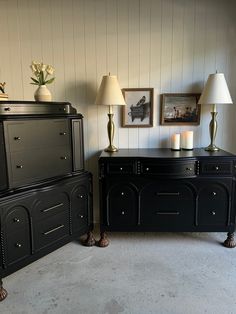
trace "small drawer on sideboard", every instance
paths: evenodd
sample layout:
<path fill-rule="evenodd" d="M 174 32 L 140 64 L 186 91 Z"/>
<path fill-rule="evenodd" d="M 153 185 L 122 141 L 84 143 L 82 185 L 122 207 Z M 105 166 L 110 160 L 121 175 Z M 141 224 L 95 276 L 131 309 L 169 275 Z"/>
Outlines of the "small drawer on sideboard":
<path fill-rule="evenodd" d="M 184 176 L 182 177 L 194 176 L 196 173 L 196 168 L 195 161 L 187 162 L 178 162 L 180 163 L 172 162 L 155 162 L 143 161 L 145 162 L 141 162 L 141 173 L 147 175 L 158 175 L 163 176 L 161 175 L 176 176 Z"/>
<path fill-rule="evenodd" d="M 208 174 L 219 175 L 217 174 L 224 175 L 232 175 L 233 171 L 233 161 L 229 160 L 230 161 L 213 161 L 215 162 L 204 161 L 200 162 L 200 174 Z"/>
<path fill-rule="evenodd" d="M 109 174 L 117 174 L 115 175 L 122 174 L 134 174 L 135 172 L 135 167 L 133 162 L 112 162 L 107 164 L 106 165 L 106 173 Z"/>

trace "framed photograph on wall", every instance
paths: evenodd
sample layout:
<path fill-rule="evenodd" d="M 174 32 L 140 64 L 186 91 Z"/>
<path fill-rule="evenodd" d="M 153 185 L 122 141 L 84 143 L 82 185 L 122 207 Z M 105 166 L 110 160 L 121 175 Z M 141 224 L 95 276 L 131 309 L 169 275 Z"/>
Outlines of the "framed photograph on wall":
<path fill-rule="evenodd" d="M 126 106 L 122 106 L 123 113 L 122 111 L 122 127 L 153 127 L 153 88 L 124 88 L 122 90 L 124 98 L 126 102 Z"/>
<path fill-rule="evenodd" d="M 200 99 L 200 94 L 196 93 L 182 93 L 180 94 L 175 93 L 171 94 L 162 94 L 161 109 L 161 122 L 160 120 L 161 125 L 200 125 L 200 111 L 201 107 L 198 103 L 199 97 Z"/>

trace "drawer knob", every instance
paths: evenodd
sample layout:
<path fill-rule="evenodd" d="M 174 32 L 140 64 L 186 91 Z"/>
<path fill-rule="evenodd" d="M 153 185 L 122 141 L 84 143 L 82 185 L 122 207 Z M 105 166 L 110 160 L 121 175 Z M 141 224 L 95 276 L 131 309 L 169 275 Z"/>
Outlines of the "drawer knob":
<path fill-rule="evenodd" d="M 22 244 L 18 243 L 17 244 L 16 242 L 15 247 L 20 248 L 22 247 Z"/>
<path fill-rule="evenodd" d="M 23 167 L 23 165 L 16 165 L 17 170 L 18 169 L 22 169 Z"/>
<path fill-rule="evenodd" d="M 217 214 L 215 213 L 217 212 L 213 211 L 210 213 L 214 216 Z"/>
<path fill-rule="evenodd" d="M 216 192 L 212 192 L 212 195 L 215 196 L 216 196 L 217 193 Z"/>
<path fill-rule="evenodd" d="M 149 168 L 147 166 L 146 171 L 149 171 Z"/>
<path fill-rule="evenodd" d="M 124 196 L 124 192 L 121 192 L 121 195 Z"/>
<path fill-rule="evenodd" d="M 66 160 L 68 158 L 65 156 L 61 156 L 61 158 L 60 156 L 61 160 Z"/>
<path fill-rule="evenodd" d="M 60 135 L 65 136 L 66 134 L 66 132 L 60 132 Z"/>
<path fill-rule="evenodd" d="M 22 138 L 19 137 L 14 137 L 14 140 L 18 141 Z"/>
<path fill-rule="evenodd" d="M 215 170 L 219 170 L 219 166 L 215 166 Z"/>
<path fill-rule="evenodd" d="M 12 109 L 9 107 L 5 107 L 4 110 L 6 111 L 10 111 Z"/>
<path fill-rule="evenodd" d="M 186 170 L 191 171 L 192 171 L 192 168 L 191 167 L 187 167 Z"/>
<path fill-rule="evenodd" d="M 123 169 L 121 166 L 120 168 L 121 172 Z"/>
<path fill-rule="evenodd" d="M 78 195 L 78 198 L 82 199 L 83 197 L 83 195 Z"/>
<path fill-rule="evenodd" d="M 121 214 L 124 215 L 125 215 L 125 211 L 122 211 Z"/>
<path fill-rule="evenodd" d="M 83 215 L 79 215 L 79 216 L 82 220 L 84 217 Z"/>
<path fill-rule="evenodd" d="M 12 220 L 16 223 L 19 223 L 20 221 L 20 219 L 19 218 L 15 218 Z"/>

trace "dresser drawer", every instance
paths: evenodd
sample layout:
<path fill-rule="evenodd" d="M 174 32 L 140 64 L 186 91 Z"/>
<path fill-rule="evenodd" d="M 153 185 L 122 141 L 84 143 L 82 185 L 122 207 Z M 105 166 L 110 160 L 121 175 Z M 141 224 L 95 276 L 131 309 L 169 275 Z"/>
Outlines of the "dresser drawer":
<path fill-rule="evenodd" d="M 196 168 L 195 161 L 191 162 L 161 162 L 155 161 L 157 162 L 143 161 L 145 162 L 141 162 L 141 173 L 146 175 L 173 176 L 171 177 L 178 176 L 184 176 L 182 177 L 194 176 L 196 173 Z"/>
<path fill-rule="evenodd" d="M 111 162 L 107 164 L 106 165 L 106 173 L 111 175 L 116 174 L 116 175 L 129 174 L 134 174 L 135 172 L 135 166 L 133 162 L 126 162 L 120 161 L 122 162 Z"/>
<path fill-rule="evenodd" d="M 215 161 L 211 162 L 207 161 L 203 161 L 201 162 L 200 163 L 200 174 L 211 174 L 215 175 L 219 174 L 226 175 L 232 175 L 233 171 L 233 161 Z"/>
<path fill-rule="evenodd" d="M 169 230 L 170 225 L 173 228 L 177 227 L 181 228 L 181 226 L 193 226 L 194 222 L 194 211 L 195 207 L 194 200 L 194 193 L 192 189 L 186 184 L 182 184 L 177 182 L 173 182 L 165 183 L 153 183 L 145 187 L 142 191 L 140 196 L 141 216 L 141 225 L 152 225 Z"/>
<path fill-rule="evenodd" d="M 30 255 L 31 252 L 30 247 L 30 243 L 29 228 L 25 228 L 27 229 L 22 229 L 12 233 L 8 234 L 6 240 L 6 261 L 7 265 L 10 265 Z"/>
<path fill-rule="evenodd" d="M 9 157 L 11 161 L 9 172 L 10 186 L 12 187 L 16 187 L 20 185 L 38 181 L 39 180 L 69 173 L 72 169 L 71 154 L 70 148 L 62 146 L 63 147 L 59 147 L 47 149 L 36 149 L 31 151 L 19 152 L 12 153 Z"/>
<path fill-rule="evenodd" d="M 45 191 L 41 192 L 37 195 L 38 197 L 32 212 L 33 220 L 34 218 L 34 223 L 39 220 L 48 218 L 49 217 L 57 215 L 59 213 L 64 212 L 68 212 L 69 210 L 69 196 L 65 193 L 61 192 L 57 190 L 58 191 Z"/>
<path fill-rule="evenodd" d="M 34 233 L 35 249 L 38 250 L 44 247 L 52 244 L 52 243 L 57 241 L 64 237 L 69 235 L 69 210 L 67 211 L 53 216 L 41 221 L 34 225 Z"/>
<path fill-rule="evenodd" d="M 23 121 L 8 121 L 4 122 L 5 132 L 7 136 L 7 144 L 6 149 L 12 152 L 27 150 L 36 148 L 41 147 L 50 147 L 70 145 L 70 140 L 69 121 L 65 119 L 57 119 L 49 120 L 45 120 Z"/>
<path fill-rule="evenodd" d="M 17 230 L 27 228 L 27 226 L 29 223 L 29 219 L 26 211 L 25 208 L 19 205 L 17 207 L 17 205 L 7 214 L 6 219 L 6 226 L 8 233 L 14 232 Z"/>

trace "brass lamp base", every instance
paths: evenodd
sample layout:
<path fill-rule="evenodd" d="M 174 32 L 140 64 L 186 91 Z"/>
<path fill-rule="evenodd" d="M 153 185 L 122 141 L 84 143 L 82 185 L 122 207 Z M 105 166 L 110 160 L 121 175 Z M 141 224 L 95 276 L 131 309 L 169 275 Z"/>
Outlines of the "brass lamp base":
<path fill-rule="evenodd" d="M 115 131 L 115 126 L 113 120 L 113 113 L 108 113 L 108 118 L 109 118 L 107 126 L 108 137 L 109 139 L 109 143 L 108 147 L 103 151 L 108 152 L 112 152 L 110 153 L 116 152 L 118 151 L 118 147 L 117 149 L 113 144 L 113 140 Z"/>
<path fill-rule="evenodd" d="M 110 145 L 103 151 L 108 152 L 117 152 L 118 151 L 118 147 L 117 149 L 114 145 Z"/>
<path fill-rule="evenodd" d="M 219 151 L 220 150 L 217 146 L 213 144 L 212 146 L 211 144 L 205 148 L 205 151 L 216 152 L 214 151 Z"/>
<path fill-rule="evenodd" d="M 218 113 L 216 111 L 215 105 L 213 105 L 213 111 L 211 113 L 212 118 L 209 125 L 209 129 L 211 142 L 210 143 L 205 149 L 206 151 L 213 152 L 219 151 L 219 149 L 215 144 L 215 139 L 217 131 L 217 122 L 216 117 Z"/>

